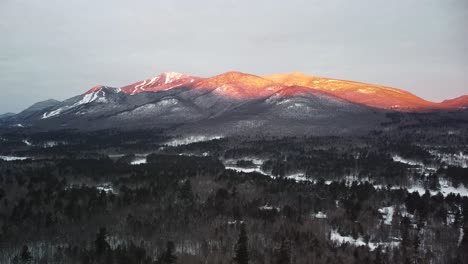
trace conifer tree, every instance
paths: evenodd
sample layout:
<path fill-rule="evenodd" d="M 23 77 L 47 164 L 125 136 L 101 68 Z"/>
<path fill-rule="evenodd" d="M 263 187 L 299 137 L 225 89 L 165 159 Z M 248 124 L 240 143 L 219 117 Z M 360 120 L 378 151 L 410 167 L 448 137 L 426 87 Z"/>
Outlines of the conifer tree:
<path fill-rule="evenodd" d="M 175 254 L 175 247 L 174 242 L 170 241 L 168 241 L 166 245 L 166 250 L 163 255 L 159 258 L 158 263 L 165 264 L 172 264 L 177 262 L 177 257 Z"/>
<path fill-rule="evenodd" d="M 235 256 L 233 260 L 238 264 L 248 264 L 249 262 L 248 247 L 248 238 L 246 232 L 245 224 L 243 222 L 240 227 L 240 233 L 235 249 Z"/>
<path fill-rule="evenodd" d="M 21 264 L 22 263 L 30 263 L 32 260 L 32 256 L 29 250 L 28 246 L 24 245 L 21 252 L 20 257 Z"/>

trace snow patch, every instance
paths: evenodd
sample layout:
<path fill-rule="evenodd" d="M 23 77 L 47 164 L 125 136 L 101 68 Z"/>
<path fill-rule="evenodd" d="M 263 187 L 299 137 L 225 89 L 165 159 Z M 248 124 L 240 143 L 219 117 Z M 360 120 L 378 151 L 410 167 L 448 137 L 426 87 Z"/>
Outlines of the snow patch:
<path fill-rule="evenodd" d="M 327 217 L 328 216 L 324 213 L 320 211 L 317 213 L 312 215 L 313 218 L 320 219 L 326 219 Z"/>
<path fill-rule="evenodd" d="M 99 191 L 104 191 L 106 193 L 114 193 L 113 187 L 112 184 L 108 183 L 104 183 L 106 184 L 101 184 L 96 186 L 96 189 Z"/>
<path fill-rule="evenodd" d="M 0 156 L 0 159 L 5 161 L 9 161 L 24 160 L 28 159 L 28 157 L 24 157 L 12 156 Z"/>
<path fill-rule="evenodd" d="M 60 108 L 58 109 L 57 109 L 53 111 L 46 113 L 48 112 L 43 113 L 42 119 L 45 119 L 59 115 L 63 110 L 64 109 Z"/>
<path fill-rule="evenodd" d="M 174 146 L 187 145 L 193 143 L 201 142 L 205 141 L 209 141 L 223 138 L 223 136 L 190 136 L 188 137 L 179 139 L 175 139 L 165 143 L 165 144 L 169 146 Z"/>
<path fill-rule="evenodd" d="M 337 230 L 331 230 L 330 240 L 334 242 L 338 245 L 347 244 L 353 245 L 357 247 L 362 246 L 366 246 L 372 251 L 376 249 L 377 247 L 381 246 L 387 248 L 387 247 L 392 248 L 394 248 L 399 247 L 400 243 L 399 241 L 383 242 L 370 242 L 366 243 L 362 237 L 357 238 L 359 239 L 354 239 L 353 237 L 349 236 L 343 236 L 338 233 Z"/>
<path fill-rule="evenodd" d="M 264 211 L 272 211 L 274 210 L 278 212 L 280 211 L 280 208 L 278 207 L 268 206 L 270 205 L 266 205 L 259 207 L 259 210 Z"/>
<path fill-rule="evenodd" d="M 133 165 L 137 165 L 146 164 L 147 162 L 147 158 L 145 157 L 141 157 L 143 158 L 138 158 L 134 160 L 129 164 Z"/>
<path fill-rule="evenodd" d="M 392 158 L 394 162 L 398 162 L 409 165 L 414 166 L 419 166 L 424 167 L 424 164 L 420 162 L 404 159 L 404 158 L 398 155 L 393 155 Z"/>
<path fill-rule="evenodd" d="M 392 223 L 393 217 L 395 210 L 396 209 L 392 206 L 388 206 L 390 207 L 386 207 L 378 209 L 379 213 L 381 214 L 384 221 L 384 224 L 389 225 L 393 224 Z"/>

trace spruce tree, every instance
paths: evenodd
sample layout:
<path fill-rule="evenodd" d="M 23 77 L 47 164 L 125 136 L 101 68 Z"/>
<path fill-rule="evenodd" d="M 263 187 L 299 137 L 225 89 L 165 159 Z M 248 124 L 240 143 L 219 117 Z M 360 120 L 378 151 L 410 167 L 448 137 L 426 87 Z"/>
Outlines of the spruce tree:
<path fill-rule="evenodd" d="M 159 258 L 158 263 L 167 264 L 171 264 L 176 263 L 177 259 L 177 257 L 175 254 L 175 247 L 174 242 L 170 241 L 168 241 L 166 246 L 166 250 L 163 255 Z"/>
<path fill-rule="evenodd" d="M 243 222 L 240 227 L 240 233 L 235 249 L 235 256 L 233 260 L 238 264 L 248 264 L 249 262 L 248 249 L 248 238 L 246 232 L 245 224 Z"/>
<path fill-rule="evenodd" d="M 28 246 L 24 245 L 21 252 L 20 257 L 21 264 L 22 263 L 30 263 L 32 260 L 32 256 L 29 250 Z"/>
<path fill-rule="evenodd" d="M 279 264 L 289 264 L 291 263 L 290 248 L 290 243 L 287 241 L 283 239 L 279 250 L 277 256 L 276 263 Z"/>
<path fill-rule="evenodd" d="M 106 240 L 108 235 L 106 228 L 102 227 L 101 227 L 97 235 L 96 234 L 95 246 L 96 254 L 97 256 L 101 256 L 105 254 L 103 253 L 106 253 L 110 247 Z"/>

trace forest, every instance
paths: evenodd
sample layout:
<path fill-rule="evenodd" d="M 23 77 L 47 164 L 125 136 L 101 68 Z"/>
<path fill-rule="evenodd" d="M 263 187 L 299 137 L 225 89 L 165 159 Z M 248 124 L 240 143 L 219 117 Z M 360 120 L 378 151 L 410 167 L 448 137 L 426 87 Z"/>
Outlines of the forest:
<path fill-rule="evenodd" d="M 158 131 L 140 131 L 129 134 L 112 131 L 81 133 L 63 131 L 56 134 L 36 134 L 2 133 L 0 143 L 0 263 L 255 263 L 468 263 L 468 199 L 468 136 L 463 131 L 449 136 L 427 133 L 376 133 L 364 136 L 330 137 L 240 137 L 220 138 L 177 145 L 170 143 L 171 138 Z"/>

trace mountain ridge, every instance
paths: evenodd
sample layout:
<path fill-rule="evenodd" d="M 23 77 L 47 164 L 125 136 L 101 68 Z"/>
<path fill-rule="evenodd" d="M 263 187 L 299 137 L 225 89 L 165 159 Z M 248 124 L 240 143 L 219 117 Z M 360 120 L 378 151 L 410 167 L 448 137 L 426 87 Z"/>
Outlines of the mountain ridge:
<path fill-rule="evenodd" d="M 337 80 L 296 73 L 262 76 L 234 71 L 230 71 L 213 77 L 205 78 L 174 72 L 168 72 L 125 86 L 116 88 L 100 85 L 94 87 L 84 93 L 60 102 L 56 101 L 37 103 L 19 114 L 2 118 L 2 126 L 14 126 L 18 124 L 40 130 L 73 129 L 86 130 L 95 130 L 113 128 L 126 129 L 179 127 L 172 133 L 189 133 L 193 131 L 208 132 L 225 134 L 235 130 L 241 133 L 262 133 L 267 130 L 277 134 L 313 133 L 326 134 L 328 130 L 338 134 L 353 131 L 369 131 L 386 123 L 392 123 L 385 114 L 389 112 L 423 112 L 464 110 L 468 105 L 468 95 L 438 103 L 429 102 L 410 93 L 399 89 L 350 81 Z"/>

